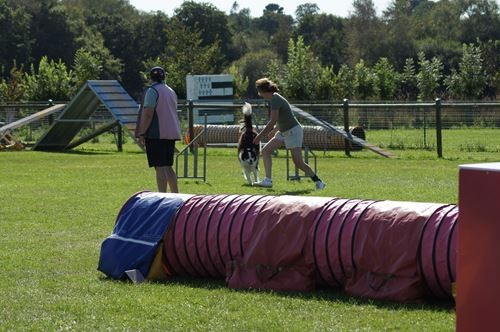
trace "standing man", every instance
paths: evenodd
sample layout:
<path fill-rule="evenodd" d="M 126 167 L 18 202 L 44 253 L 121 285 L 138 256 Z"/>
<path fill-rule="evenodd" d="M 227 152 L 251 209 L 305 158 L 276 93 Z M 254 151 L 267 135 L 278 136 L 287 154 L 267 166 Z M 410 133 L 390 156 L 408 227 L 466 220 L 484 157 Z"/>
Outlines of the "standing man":
<path fill-rule="evenodd" d="M 167 192 L 167 185 L 172 193 L 178 193 L 178 185 L 176 173 L 172 168 L 175 148 L 175 141 L 181 139 L 181 133 L 180 126 L 177 114 L 177 96 L 174 90 L 165 84 L 165 72 L 163 68 L 159 67 L 153 67 L 150 72 L 150 76 L 152 83 L 145 94 L 142 111 L 139 115 L 136 132 L 136 135 L 141 145 L 145 146 L 149 167 L 155 167 L 158 192 Z"/>

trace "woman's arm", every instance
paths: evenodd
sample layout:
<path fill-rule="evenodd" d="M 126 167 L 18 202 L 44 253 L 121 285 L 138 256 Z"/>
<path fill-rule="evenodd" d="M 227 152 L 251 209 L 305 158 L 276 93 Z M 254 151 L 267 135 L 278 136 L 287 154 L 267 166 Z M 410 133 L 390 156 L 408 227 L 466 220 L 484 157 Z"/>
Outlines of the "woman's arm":
<path fill-rule="evenodd" d="M 263 130 L 254 138 L 253 143 L 258 145 L 259 141 L 260 143 L 261 137 L 265 137 L 274 127 L 278 119 L 278 114 L 279 110 L 277 109 L 275 110 L 271 110 L 270 115 L 270 119 Z"/>

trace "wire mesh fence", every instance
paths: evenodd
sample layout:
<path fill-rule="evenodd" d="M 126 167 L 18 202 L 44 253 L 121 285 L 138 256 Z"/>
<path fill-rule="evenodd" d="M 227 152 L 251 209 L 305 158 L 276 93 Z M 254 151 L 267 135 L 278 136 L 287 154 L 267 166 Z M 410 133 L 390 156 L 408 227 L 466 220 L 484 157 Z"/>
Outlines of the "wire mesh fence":
<path fill-rule="evenodd" d="M 363 127 L 366 141 L 382 148 L 396 150 L 425 150 L 438 152 L 440 139 L 445 156 L 451 152 L 455 155 L 467 155 L 477 153 L 497 154 L 500 161 L 500 102 L 482 103 L 478 102 L 454 103 L 448 102 L 436 103 L 358 103 L 322 103 L 292 102 L 298 107 L 318 118 L 340 128 L 344 128 L 346 124 L 350 127 Z M 242 119 L 241 108 L 243 101 L 237 100 L 222 103 L 214 102 L 209 104 L 196 102 L 189 105 L 189 101 L 179 100 L 178 111 L 184 133 L 188 131 L 190 122 L 202 124 L 205 113 L 210 124 L 231 125 L 239 125 Z M 31 102 L 0 105 L 0 126 L 19 120 L 49 107 L 49 103 L 40 103 Z M 50 115 L 13 130 L 12 134 L 28 144 L 36 142 L 45 132 L 62 111 Z M 113 120 L 113 115 L 102 106 L 91 117 L 88 123 L 82 130 L 82 134 L 93 130 L 103 124 Z M 262 100 L 251 100 L 254 112 L 255 125 L 260 128 L 267 122 L 269 111 L 268 105 Z M 314 126 L 315 124 L 304 118 L 298 118 L 304 126 Z"/>

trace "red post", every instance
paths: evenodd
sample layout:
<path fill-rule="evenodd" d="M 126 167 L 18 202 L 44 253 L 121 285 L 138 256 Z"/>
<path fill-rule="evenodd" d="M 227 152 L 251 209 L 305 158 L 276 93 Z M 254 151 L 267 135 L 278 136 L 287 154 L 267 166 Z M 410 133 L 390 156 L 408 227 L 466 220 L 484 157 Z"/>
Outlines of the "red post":
<path fill-rule="evenodd" d="M 500 326 L 500 163 L 485 163 L 481 164 L 461 165 L 459 173 L 459 205 L 458 246 L 456 310 L 457 317 L 456 326 L 458 332 L 479 331 L 498 331 Z"/>

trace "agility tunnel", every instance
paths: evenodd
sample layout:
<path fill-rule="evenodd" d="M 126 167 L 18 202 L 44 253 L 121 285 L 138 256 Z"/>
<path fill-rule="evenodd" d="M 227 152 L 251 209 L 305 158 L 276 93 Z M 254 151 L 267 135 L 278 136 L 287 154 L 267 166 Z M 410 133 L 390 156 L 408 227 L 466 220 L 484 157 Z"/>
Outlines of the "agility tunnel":
<path fill-rule="evenodd" d="M 137 269 L 149 280 L 174 276 L 191 277 L 224 278 L 229 287 L 243 289 L 252 288 L 285 291 L 310 291 L 318 287 L 331 287 L 343 289 L 350 295 L 403 302 L 413 302 L 428 297 L 451 298 L 451 285 L 456 278 L 457 240 L 456 228 L 458 216 L 458 206 L 448 204 L 384 201 L 318 197 L 247 195 L 184 195 L 141 192 L 132 196 L 119 211 L 113 233 L 102 244 L 98 269 L 112 278 L 124 279 L 126 270 Z"/>
<path fill-rule="evenodd" d="M 152 263 L 157 255 L 158 248 L 166 230 L 178 209 L 190 196 L 177 194 L 173 195 L 144 191 L 131 196 L 120 210 L 112 234 L 105 239 L 101 246 L 101 253 L 98 265 L 98 269 L 110 277 L 116 279 L 125 279 L 127 270 L 139 270 L 142 275 L 149 277 Z"/>
<path fill-rule="evenodd" d="M 320 126 L 303 126 L 304 130 L 304 140 L 303 144 L 310 149 L 319 150 L 341 150 L 345 149 L 345 140 L 342 136 L 334 134 L 332 131 Z M 201 135 L 198 140 L 198 144 L 204 147 L 206 143 L 215 145 L 231 144 L 235 144 L 238 142 L 241 132 L 241 126 L 237 125 L 207 125 L 207 130 L 206 141 L 204 135 Z M 352 135 L 365 140 L 366 136 L 364 129 L 358 126 L 350 128 L 350 132 Z M 203 125 L 193 125 L 193 137 L 195 137 L 201 133 L 204 128 Z M 353 150 L 361 150 L 362 146 L 358 144 L 350 142 L 350 148 Z M 185 135 L 185 142 L 189 144 L 190 140 L 189 131 L 187 131 Z"/>

